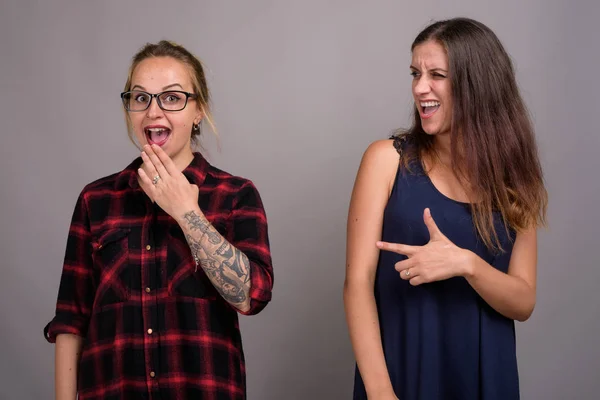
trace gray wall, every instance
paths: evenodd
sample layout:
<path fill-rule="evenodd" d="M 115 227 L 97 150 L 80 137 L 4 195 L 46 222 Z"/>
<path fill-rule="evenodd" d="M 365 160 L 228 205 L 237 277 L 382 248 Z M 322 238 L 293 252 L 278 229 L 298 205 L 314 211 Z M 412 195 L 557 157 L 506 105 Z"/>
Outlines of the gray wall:
<path fill-rule="evenodd" d="M 250 399 L 342 399 L 351 396 L 353 358 L 346 331 L 341 294 L 344 272 L 345 220 L 351 188 L 362 152 L 371 141 L 385 137 L 392 129 L 407 125 L 410 107 L 409 44 L 429 20 L 462 15 L 477 18 L 495 30 L 515 60 L 521 87 L 535 122 L 550 195 L 549 228 L 540 233 L 538 303 L 532 319 L 518 326 L 518 351 L 523 399 L 596 399 L 600 390 L 600 323 L 598 246 L 599 202 L 598 70 L 600 63 L 597 47 L 599 6 L 594 2 L 457 0 L 453 2 L 431 1 L 262 0 L 246 1 L 44 1 L 2 0 L 0 7 L 0 188 L 1 253 L 0 308 L 0 399 L 51 399 L 53 387 L 53 347 L 43 340 L 42 327 L 53 314 L 68 226 L 77 195 L 85 183 L 123 168 L 138 153 L 126 138 L 119 99 L 130 57 L 143 43 L 170 37 L 195 51 L 207 63 L 223 150 L 218 152 L 212 139 L 205 142 L 212 162 L 223 169 L 252 179 L 261 191 L 269 218 L 276 281 L 273 301 L 261 315 L 242 319 Z"/>

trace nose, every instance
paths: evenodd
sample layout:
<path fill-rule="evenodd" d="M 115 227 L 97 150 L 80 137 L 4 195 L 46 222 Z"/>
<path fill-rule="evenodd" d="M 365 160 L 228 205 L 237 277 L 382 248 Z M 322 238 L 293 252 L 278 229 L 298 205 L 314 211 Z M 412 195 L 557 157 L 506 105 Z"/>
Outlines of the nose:
<path fill-rule="evenodd" d="M 417 96 L 425 95 L 431 91 L 430 82 L 428 78 L 423 76 L 420 77 L 416 79 L 415 80 L 413 86 L 414 94 Z"/>
<path fill-rule="evenodd" d="M 154 97 L 152 97 L 150 103 L 150 104 L 147 110 L 147 116 L 152 119 L 155 119 L 163 115 L 163 110 L 159 107 L 158 103 L 158 99 Z"/>

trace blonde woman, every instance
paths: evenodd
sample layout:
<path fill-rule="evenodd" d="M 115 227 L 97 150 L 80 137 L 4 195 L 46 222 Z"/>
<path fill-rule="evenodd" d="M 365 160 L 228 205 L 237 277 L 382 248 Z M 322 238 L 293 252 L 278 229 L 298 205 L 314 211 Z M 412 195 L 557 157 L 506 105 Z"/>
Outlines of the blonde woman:
<path fill-rule="evenodd" d="M 134 57 L 122 97 L 129 134 L 141 147 L 141 155 L 122 171 L 91 183 L 84 188 L 77 201 L 69 233 L 55 316 L 45 329 L 46 340 L 56 343 L 56 399 L 61 400 L 79 400 L 138 399 L 246 399 L 245 366 L 237 314 L 257 314 L 270 301 L 273 279 L 266 218 L 259 194 L 251 181 L 231 175 L 212 166 L 194 147 L 203 121 L 210 122 L 209 94 L 201 62 L 184 48 L 170 42 L 162 41 L 144 46 Z"/>

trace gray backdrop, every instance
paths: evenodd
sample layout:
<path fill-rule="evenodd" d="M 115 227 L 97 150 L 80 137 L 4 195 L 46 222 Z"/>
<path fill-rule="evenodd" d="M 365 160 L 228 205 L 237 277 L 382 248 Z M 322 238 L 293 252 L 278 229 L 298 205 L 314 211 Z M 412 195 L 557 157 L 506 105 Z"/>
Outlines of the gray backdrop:
<path fill-rule="evenodd" d="M 127 140 L 119 98 L 131 56 L 143 43 L 167 38 L 178 41 L 199 55 L 207 65 L 222 147 L 218 152 L 213 139 L 206 141 L 209 159 L 218 167 L 254 180 L 262 196 L 268 215 L 275 273 L 274 301 L 258 316 L 241 318 L 247 362 L 249 399 L 345 399 L 352 393 L 353 357 L 347 334 L 342 301 L 345 248 L 345 221 L 351 188 L 362 153 L 371 141 L 385 137 L 395 128 L 408 125 L 410 108 L 409 43 L 430 20 L 462 15 L 479 19 L 495 30 L 514 59 L 521 87 L 534 119 L 550 195 L 549 228 L 540 234 L 538 304 L 530 321 L 518 324 L 518 352 L 523 399 L 598 399 L 600 390 L 600 306 L 596 292 L 600 282 L 597 227 L 599 222 L 598 99 L 598 2 L 561 1 L 384 1 L 311 0 L 197 1 L 43 1 L 2 0 L 0 11 L 0 123 L 3 129 L 0 150 L 1 223 L 0 338 L 0 398 L 5 399 L 53 399 L 53 347 L 44 341 L 41 329 L 53 314 L 70 218 L 79 191 L 86 183 L 124 168 L 138 152 Z"/>

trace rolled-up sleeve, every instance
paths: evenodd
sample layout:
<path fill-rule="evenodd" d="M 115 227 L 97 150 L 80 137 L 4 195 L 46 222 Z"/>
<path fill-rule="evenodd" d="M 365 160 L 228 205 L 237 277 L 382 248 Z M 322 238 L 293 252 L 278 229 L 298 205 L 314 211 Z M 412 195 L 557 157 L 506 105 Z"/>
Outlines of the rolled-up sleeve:
<path fill-rule="evenodd" d="M 273 272 L 268 233 L 266 214 L 259 194 L 252 182 L 248 181 L 241 187 L 231 214 L 233 228 L 231 243 L 248 257 L 250 264 L 250 273 L 251 283 L 249 296 L 251 300 L 249 311 L 239 313 L 246 315 L 254 315 L 261 311 L 271 299 L 273 284 Z"/>
<path fill-rule="evenodd" d="M 56 307 L 55 316 L 44 328 L 44 336 L 48 342 L 54 343 L 58 334 L 65 333 L 77 335 L 82 337 L 86 336 L 89 323 L 94 296 L 91 250 L 91 238 L 89 224 L 88 212 L 83 191 L 77 201 L 70 225 L 64 261 L 60 282 Z"/>

